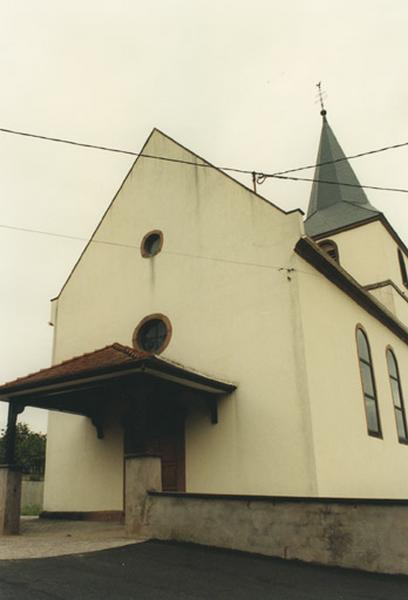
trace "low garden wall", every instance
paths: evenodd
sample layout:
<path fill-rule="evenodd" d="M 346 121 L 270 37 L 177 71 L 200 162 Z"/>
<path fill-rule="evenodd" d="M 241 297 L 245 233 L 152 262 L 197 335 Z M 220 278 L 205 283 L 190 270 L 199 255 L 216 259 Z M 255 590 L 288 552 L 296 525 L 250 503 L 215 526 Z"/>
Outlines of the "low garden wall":
<path fill-rule="evenodd" d="M 267 497 L 247 497 L 188 494 L 175 494 L 151 492 L 149 496 L 145 524 L 146 532 L 151 536 L 158 539 L 190 542 L 263 554 L 272 556 L 380 572 L 408 574 L 408 502 L 357 500 L 353 501 L 337 500 Z"/>
<path fill-rule="evenodd" d="M 127 460 L 126 503 L 126 523 L 129 533 L 137 533 L 151 538 L 189 542 L 284 558 L 377 572 L 408 574 L 408 500 L 387 500 L 246 496 L 160 492 L 160 459 L 147 458 Z"/>
<path fill-rule="evenodd" d="M 36 481 L 35 480 L 25 479 L 23 476 L 21 494 L 21 514 L 26 515 L 30 514 L 35 515 L 41 512 L 43 505 L 44 481 L 40 480 Z"/>

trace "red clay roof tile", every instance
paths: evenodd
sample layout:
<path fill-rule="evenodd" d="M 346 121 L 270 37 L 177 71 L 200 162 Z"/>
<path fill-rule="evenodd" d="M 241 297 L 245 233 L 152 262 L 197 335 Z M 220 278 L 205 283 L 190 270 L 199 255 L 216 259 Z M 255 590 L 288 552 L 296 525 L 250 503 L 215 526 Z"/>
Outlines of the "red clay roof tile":
<path fill-rule="evenodd" d="M 83 376 L 95 374 L 100 371 L 106 371 L 112 368 L 114 370 L 119 367 L 132 363 L 137 364 L 141 360 L 152 356 L 146 353 L 142 353 L 130 347 L 122 345 L 118 343 L 114 343 L 101 349 L 78 356 L 72 358 L 50 367 L 6 383 L 0 386 L 0 393 L 6 393 L 20 387 L 25 387 L 30 384 L 36 384 L 59 380 L 69 379 L 75 376 Z"/>

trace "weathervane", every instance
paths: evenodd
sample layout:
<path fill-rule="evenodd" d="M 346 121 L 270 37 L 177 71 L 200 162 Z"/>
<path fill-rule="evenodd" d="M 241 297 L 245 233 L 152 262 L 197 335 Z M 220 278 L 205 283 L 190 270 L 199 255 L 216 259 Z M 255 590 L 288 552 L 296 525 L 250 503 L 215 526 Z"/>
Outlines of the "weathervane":
<path fill-rule="evenodd" d="M 327 112 L 324 105 L 324 99 L 327 95 L 326 96 L 326 92 L 322 91 L 321 85 L 321 81 L 316 84 L 316 86 L 318 89 L 318 101 L 320 102 L 321 108 L 320 114 L 324 117 L 327 113 Z"/>

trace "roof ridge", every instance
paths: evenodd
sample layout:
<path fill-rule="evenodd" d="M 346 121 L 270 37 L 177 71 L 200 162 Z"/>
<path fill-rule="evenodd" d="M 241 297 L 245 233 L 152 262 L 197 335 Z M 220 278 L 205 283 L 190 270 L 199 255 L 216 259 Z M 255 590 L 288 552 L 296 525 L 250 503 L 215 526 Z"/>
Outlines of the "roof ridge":
<path fill-rule="evenodd" d="M 121 344 L 117 342 L 116 342 L 110 346 L 117 350 L 130 357 L 136 359 L 143 357 L 147 357 L 156 356 L 153 354 L 141 352 L 129 346 Z"/>

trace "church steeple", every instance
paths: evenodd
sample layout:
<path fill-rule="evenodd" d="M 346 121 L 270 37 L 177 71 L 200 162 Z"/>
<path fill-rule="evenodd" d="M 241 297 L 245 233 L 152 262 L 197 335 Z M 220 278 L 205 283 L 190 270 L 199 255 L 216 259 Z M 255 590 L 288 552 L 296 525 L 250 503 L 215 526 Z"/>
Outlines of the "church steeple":
<path fill-rule="evenodd" d="M 313 183 L 305 225 L 305 230 L 308 236 L 316 236 L 336 230 L 368 219 L 382 213 L 371 205 L 354 172 L 335 136 L 326 118 L 326 111 L 322 105 L 321 115 L 323 119 L 321 136 L 317 160 L 317 165 L 314 175 L 315 182 Z M 332 183 L 322 183 L 324 180 Z"/>

